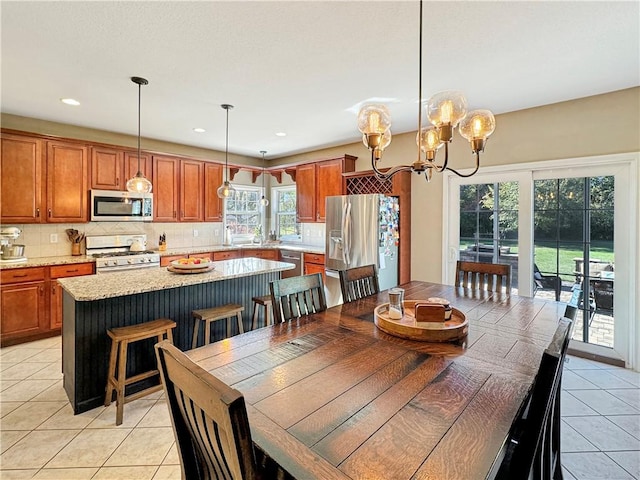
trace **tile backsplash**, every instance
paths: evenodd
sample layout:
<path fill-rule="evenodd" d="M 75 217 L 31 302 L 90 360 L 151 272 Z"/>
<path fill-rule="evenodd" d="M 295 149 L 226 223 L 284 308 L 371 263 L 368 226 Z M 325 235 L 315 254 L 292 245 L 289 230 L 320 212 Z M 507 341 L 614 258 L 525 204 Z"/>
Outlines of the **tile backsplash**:
<path fill-rule="evenodd" d="M 71 255 L 71 246 L 66 233 L 66 229 L 75 229 L 88 236 L 123 234 L 147 234 L 147 249 L 157 249 L 160 234 L 166 234 L 168 249 L 221 245 L 223 241 L 223 226 L 222 222 L 198 223 L 155 223 L 133 222 L 92 222 L 78 224 L 30 224 L 14 225 L 21 229 L 22 233 L 16 243 L 25 245 L 25 255 L 30 258 Z M 325 240 L 325 224 L 315 223 L 301 224 L 301 240 L 303 244 L 318 246 L 324 246 Z M 51 242 L 57 238 L 57 242 Z M 84 253 L 84 241 L 82 247 Z"/>

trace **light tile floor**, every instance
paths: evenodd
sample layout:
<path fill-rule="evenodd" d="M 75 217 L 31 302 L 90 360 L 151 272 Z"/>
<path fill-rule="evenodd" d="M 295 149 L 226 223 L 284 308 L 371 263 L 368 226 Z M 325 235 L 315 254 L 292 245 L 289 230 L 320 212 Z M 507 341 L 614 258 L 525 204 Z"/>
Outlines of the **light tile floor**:
<path fill-rule="evenodd" d="M 108 408 L 100 407 L 79 415 L 73 415 L 62 386 L 60 337 L 0 349 L 0 478 L 4 480 L 19 479 L 45 479 L 56 480 L 79 479 L 155 479 L 180 479 L 180 468 L 169 416 L 161 392 L 126 404 L 123 424 L 115 427 L 115 403 Z M 640 479 L 640 373 L 570 356 L 564 369 L 562 398 L 562 457 L 566 480 L 613 480 Z"/>

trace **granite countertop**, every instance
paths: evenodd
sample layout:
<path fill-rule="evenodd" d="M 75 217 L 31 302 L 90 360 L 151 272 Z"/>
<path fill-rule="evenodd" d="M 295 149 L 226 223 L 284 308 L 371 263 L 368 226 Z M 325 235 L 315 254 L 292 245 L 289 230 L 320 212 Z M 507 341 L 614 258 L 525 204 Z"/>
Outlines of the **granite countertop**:
<path fill-rule="evenodd" d="M 256 244 L 230 245 L 232 246 L 214 245 L 198 247 L 185 247 L 168 249 L 164 251 L 158 252 L 161 256 L 186 255 L 191 254 L 222 251 L 244 249 L 277 249 L 298 251 L 307 253 L 324 254 L 326 249 L 322 246 L 318 246 L 301 244 L 275 243 L 266 243 L 262 245 Z M 91 262 L 95 262 L 94 258 L 86 255 L 74 256 L 60 256 L 29 258 L 26 262 L 16 263 L 0 263 L 0 270 L 9 269 L 70 264 Z"/>
<path fill-rule="evenodd" d="M 243 258 L 231 260 L 211 262 L 214 267 L 212 271 L 195 274 L 182 274 L 174 273 L 163 267 L 139 269 L 58 279 L 58 283 L 77 301 L 90 301 L 156 291 L 249 276 L 265 273 L 288 270 L 294 268 L 294 264 L 251 258 Z"/>

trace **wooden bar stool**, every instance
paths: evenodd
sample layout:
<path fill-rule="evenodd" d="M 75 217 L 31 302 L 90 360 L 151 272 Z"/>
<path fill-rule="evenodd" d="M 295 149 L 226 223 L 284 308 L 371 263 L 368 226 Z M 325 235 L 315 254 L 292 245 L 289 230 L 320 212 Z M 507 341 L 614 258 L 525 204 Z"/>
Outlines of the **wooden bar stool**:
<path fill-rule="evenodd" d="M 195 320 L 195 323 L 191 349 L 196 348 L 198 336 L 199 326 L 201 321 L 205 322 L 204 346 L 210 343 L 210 326 L 212 322 L 223 319 L 227 319 L 226 328 L 227 337 L 230 335 L 231 327 L 231 317 L 236 316 L 237 320 L 239 333 L 244 333 L 241 311 L 244 312 L 244 307 L 237 304 L 228 304 L 220 306 L 206 309 L 195 310 L 191 312 Z"/>
<path fill-rule="evenodd" d="M 122 424 L 124 404 L 146 395 L 162 389 L 162 384 L 153 386 L 131 395 L 125 396 L 125 389 L 127 385 L 146 379 L 159 374 L 158 369 L 147 371 L 128 378 L 126 376 L 127 352 L 129 343 L 156 337 L 158 342 L 162 341 L 166 334 L 166 339 L 173 343 L 172 330 L 177 325 L 173 320 L 163 318 L 135 325 L 108 329 L 107 333 L 112 341 L 110 354 L 108 375 L 104 405 L 109 406 L 112 400 L 113 392 L 116 391 L 116 425 Z"/>
<path fill-rule="evenodd" d="M 255 329 L 257 323 L 258 317 L 258 307 L 263 306 L 265 310 L 265 326 L 273 324 L 273 318 L 271 314 L 272 306 L 272 301 L 270 295 L 254 297 L 253 296 L 252 301 L 254 302 L 252 322 L 252 329 Z"/>

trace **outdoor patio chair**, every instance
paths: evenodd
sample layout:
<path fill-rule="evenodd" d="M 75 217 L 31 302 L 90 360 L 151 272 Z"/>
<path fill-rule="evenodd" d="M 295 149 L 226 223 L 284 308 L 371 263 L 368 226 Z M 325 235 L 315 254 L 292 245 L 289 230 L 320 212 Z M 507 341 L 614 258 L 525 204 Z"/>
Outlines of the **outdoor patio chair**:
<path fill-rule="evenodd" d="M 534 262 L 534 296 L 539 289 L 552 289 L 555 293 L 555 300 L 559 302 L 562 288 L 562 281 L 560 276 L 556 275 L 546 275 L 541 273 L 537 265 Z"/>

